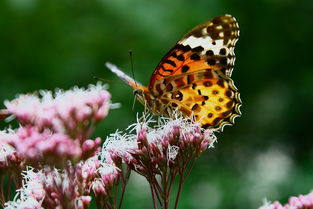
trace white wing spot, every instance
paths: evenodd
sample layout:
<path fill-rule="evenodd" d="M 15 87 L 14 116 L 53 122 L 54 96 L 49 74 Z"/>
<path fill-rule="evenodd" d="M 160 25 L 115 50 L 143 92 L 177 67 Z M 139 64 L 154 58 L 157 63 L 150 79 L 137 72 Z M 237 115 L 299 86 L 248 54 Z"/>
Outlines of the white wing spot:
<path fill-rule="evenodd" d="M 203 28 L 202 31 L 202 35 L 204 36 L 208 34 L 206 28 Z"/>
<path fill-rule="evenodd" d="M 218 30 L 221 30 L 223 28 L 221 27 L 223 26 L 220 25 L 216 26 L 217 31 Z"/>
<path fill-rule="evenodd" d="M 223 40 L 219 39 L 220 40 L 215 40 L 215 45 L 212 44 L 213 41 L 210 36 L 201 37 L 197 37 L 191 36 L 181 41 L 181 44 L 185 46 L 189 45 L 192 48 L 194 48 L 198 46 L 202 46 L 205 50 L 204 49 L 201 53 L 203 56 L 208 49 L 213 50 L 214 54 L 219 54 L 220 49 L 223 47 L 224 47 Z"/>

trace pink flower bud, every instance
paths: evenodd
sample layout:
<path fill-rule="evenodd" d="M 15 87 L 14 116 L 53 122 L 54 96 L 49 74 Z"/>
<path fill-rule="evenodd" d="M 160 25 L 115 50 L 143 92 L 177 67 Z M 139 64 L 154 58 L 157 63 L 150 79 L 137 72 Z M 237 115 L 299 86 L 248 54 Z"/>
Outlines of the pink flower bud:
<path fill-rule="evenodd" d="M 51 192 L 50 196 L 53 198 L 54 198 L 58 199 L 59 197 L 59 195 L 55 192 Z"/>
<path fill-rule="evenodd" d="M 146 129 L 141 129 L 138 134 L 137 139 L 139 149 L 141 149 L 145 146 L 146 147 L 148 147 L 148 142 L 146 136 Z"/>
<path fill-rule="evenodd" d="M 207 140 L 203 140 L 200 145 L 200 152 L 205 151 L 208 147 L 209 142 Z"/>
<path fill-rule="evenodd" d="M 88 208 L 91 200 L 91 197 L 89 196 L 82 196 L 77 198 L 76 206 L 75 208 L 79 209 L 83 209 Z"/>
<path fill-rule="evenodd" d="M 100 139 L 99 137 L 94 140 L 90 140 L 90 139 L 83 142 L 82 147 L 82 152 L 84 156 L 84 158 L 86 158 L 90 157 L 94 152 L 95 154 L 95 152 L 101 143 L 101 137 Z"/>
<path fill-rule="evenodd" d="M 102 196 L 106 195 L 106 192 L 105 187 L 102 181 L 98 179 L 94 181 L 93 180 L 92 187 L 91 185 L 93 191 L 96 197 L 97 196 Z"/>

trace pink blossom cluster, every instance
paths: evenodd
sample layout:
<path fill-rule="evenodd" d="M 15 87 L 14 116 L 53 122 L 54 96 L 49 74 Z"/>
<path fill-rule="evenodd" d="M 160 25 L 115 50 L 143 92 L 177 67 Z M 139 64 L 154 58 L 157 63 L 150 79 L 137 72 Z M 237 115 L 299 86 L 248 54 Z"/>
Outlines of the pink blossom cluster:
<path fill-rule="evenodd" d="M 266 203 L 265 205 L 260 207 L 259 209 L 313 209 L 313 192 L 310 193 L 306 195 L 300 195 L 297 197 L 290 197 L 288 203 L 284 205 L 282 205 L 277 201 L 271 204 L 270 203 Z"/>
<path fill-rule="evenodd" d="M 163 208 L 169 208 L 171 188 L 176 177 L 178 176 L 180 180 L 180 186 L 175 203 L 175 208 L 178 208 L 178 200 L 181 187 L 183 183 L 189 174 L 192 166 L 201 153 L 209 147 L 212 147 L 216 139 L 212 131 L 201 129 L 200 124 L 191 122 L 187 119 L 177 117 L 176 119 L 162 118 L 158 126 L 152 128 L 148 126 L 148 123 L 138 123 L 132 126 L 137 129 L 136 135 L 123 135 L 118 132 L 107 139 L 102 152 L 106 155 L 108 162 L 113 162 L 118 166 L 123 162 L 132 170 L 145 177 L 150 185 L 152 196 L 154 203 L 154 209 L 158 204 Z M 159 203 L 155 202 L 159 199 Z"/>
<path fill-rule="evenodd" d="M 93 180 L 101 175 L 96 171 L 101 167 L 99 162 L 96 168 L 88 164 L 88 172 L 84 163 L 90 162 L 86 160 L 96 156 L 100 149 L 101 139 L 98 137 L 94 139 L 90 138 L 96 124 L 102 119 L 106 117 L 111 106 L 110 99 L 110 94 L 106 91 L 106 87 L 100 84 L 90 86 L 86 89 L 76 87 L 71 90 L 66 91 L 58 90 L 54 93 L 47 91 L 40 91 L 40 96 L 33 94 L 21 95 L 12 101 L 5 101 L 6 111 L 1 111 L 8 115 L 15 116 L 20 124 L 19 128 L 15 130 L 0 131 L 0 167 L 1 171 L 0 175 L 1 179 L 0 184 L 0 205 L 4 205 L 10 192 L 10 184 L 14 182 L 16 187 L 19 188 L 15 201 L 7 202 L 8 208 L 83 208 L 87 208 L 91 199 L 90 194 L 90 190 Z M 3 180 L 6 175 L 9 176 L 8 183 L 8 189 L 4 190 Z M 30 165 L 34 168 L 26 172 L 22 179 L 22 170 Z"/>
<path fill-rule="evenodd" d="M 31 94 L 21 95 L 12 101 L 6 101 L 5 105 L 9 113 L 17 117 L 22 126 L 16 130 L 14 135 L 2 140 L 14 147 L 23 158 L 36 164 L 43 161 L 47 164 L 58 165 L 62 166 L 68 159 L 73 162 L 77 162 L 81 159 L 86 159 L 93 155 L 98 148 L 101 142 L 100 137 L 94 140 L 90 139 L 91 134 L 96 124 L 107 115 L 110 107 L 110 94 L 106 91 L 104 86 L 99 84 L 95 86 L 91 85 L 88 89 L 76 88 L 66 91 L 57 90 L 54 94 L 49 91 L 40 91 L 41 97 Z"/>
<path fill-rule="evenodd" d="M 183 162 L 196 158 L 205 150 L 209 147 L 212 147 L 216 139 L 212 131 L 208 130 L 203 130 L 198 123 L 188 122 L 188 119 L 178 118 L 174 119 L 166 118 L 162 118 L 164 121 L 156 128 L 151 128 L 144 124 L 140 123 L 136 124 L 137 132 L 136 136 L 132 135 L 128 135 L 114 134 L 106 141 L 104 149 L 109 155 L 106 159 L 120 165 L 121 160 L 127 164 L 131 169 L 143 174 L 146 172 L 154 171 L 156 173 L 160 173 L 165 167 L 176 168 L 180 167 Z"/>
<path fill-rule="evenodd" d="M 5 104 L 7 112 L 17 117 L 19 121 L 22 125 L 31 125 L 40 128 L 48 128 L 56 132 L 63 132 L 76 138 L 89 136 L 94 124 L 98 122 L 107 116 L 110 106 L 110 94 L 104 89 L 107 88 L 99 83 L 96 85 L 90 85 L 88 89 L 75 87 L 71 90 L 66 91 L 60 90 L 56 90 L 54 93 L 50 91 L 39 91 L 40 96 L 33 94 L 20 95 L 12 101 L 6 101 Z"/>
<path fill-rule="evenodd" d="M 22 181 L 22 177 L 21 173 L 24 168 L 24 163 L 23 159 L 19 153 L 15 150 L 15 148 L 10 145 L 3 140 L 8 138 L 12 138 L 16 137 L 12 130 L 6 130 L 4 131 L 0 131 L 0 206 L 3 206 L 4 204 L 9 198 L 11 186 L 14 184 L 18 189 L 21 185 Z M 7 184 L 5 189 L 4 186 L 4 180 L 7 176 Z"/>
<path fill-rule="evenodd" d="M 37 172 L 39 173 L 34 172 L 30 167 L 27 167 L 25 171 L 22 172 L 23 178 L 21 188 L 17 190 L 17 192 L 15 196 L 15 201 L 10 201 L 5 204 L 5 208 L 8 209 L 24 209 L 28 208 L 33 209 L 42 209 L 41 202 L 44 198 L 45 194 L 45 192 L 43 189 L 41 181 L 42 176 L 42 172 Z"/>
<path fill-rule="evenodd" d="M 80 177 L 79 167 L 69 165 L 65 170 L 58 170 L 56 169 L 52 170 L 48 168 L 44 169 L 43 173 L 43 177 L 41 181 L 42 186 L 45 192 L 45 196 L 41 204 L 45 208 L 80 208 L 78 209 L 88 208 L 91 198 L 87 189 L 84 184 L 86 181 L 86 179 Z"/>
<path fill-rule="evenodd" d="M 160 117 L 157 123 L 148 116 L 143 116 L 146 120 L 137 122 L 129 127 L 130 131 L 126 135 L 119 132 L 114 133 L 104 142 L 102 150 L 100 148 L 101 138 L 90 139 L 91 135 L 96 124 L 107 115 L 110 107 L 110 94 L 99 84 L 86 89 L 75 88 L 68 91 L 59 90 L 55 93 L 47 91 L 40 91 L 38 96 L 33 94 L 21 95 L 14 100 L 5 102 L 6 112 L 16 117 L 21 125 L 15 130 L 2 131 L 0 135 L 0 147 L 3 151 L 0 161 L 3 169 L 7 170 L 15 163 L 19 170 L 15 169 L 14 172 L 27 168 L 23 173 L 23 178 L 19 176 L 18 191 L 14 201 L 7 202 L 4 207 L 21 209 L 36 208 L 70 208 L 85 209 L 89 207 L 92 195 L 94 196 L 97 208 L 112 209 L 122 208 L 121 207 L 127 183 L 131 170 L 145 177 L 150 185 L 154 209 L 159 206 L 165 209 L 169 209 L 171 192 L 174 180 L 179 177 L 179 188 L 175 198 L 174 209 L 178 208 L 178 201 L 183 183 L 189 174 L 194 163 L 201 153 L 213 145 L 216 139 L 212 131 L 202 129 L 199 124 L 181 117 L 176 112 L 173 119 Z M 3 199 L 0 205 L 4 205 Z"/>
<path fill-rule="evenodd" d="M 24 178 L 22 188 L 18 192 L 14 201 L 6 202 L 6 209 L 13 208 L 27 209 L 30 208 L 67 208 L 84 209 L 89 208 L 92 192 L 95 195 L 98 208 L 117 208 L 112 205 L 116 202 L 114 194 L 121 178 L 124 178 L 122 172 L 113 165 L 101 162 L 97 155 L 75 165 L 69 165 L 64 169 L 51 169 L 51 167 L 46 167 L 36 172 L 35 169 L 28 167 L 24 174 Z M 122 184 L 124 191 L 126 185 Z"/>
<path fill-rule="evenodd" d="M 6 142 L 4 141 L 10 138 L 12 139 L 16 137 L 16 136 L 13 131 L 14 130 L 7 130 L 5 131 L 0 131 L 0 170 L 2 170 L 2 174 L 5 170 L 14 169 L 16 169 L 20 167 L 21 166 L 22 160 L 20 156 L 16 151 L 15 148 L 10 145 Z"/>
<path fill-rule="evenodd" d="M 76 167 L 76 172 L 79 183 L 75 183 L 81 185 L 82 190 L 84 190 L 84 194 L 90 194 L 92 191 L 97 198 L 96 203 L 103 206 L 99 208 L 108 208 L 112 207 L 111 203 L 117 201 L 113 198 L 116 198 L 114 192 L 116 191 L 115 187 L 120 183 L 122 184 L 122 188 L 126 186 L 125 176 L 123 172 L 123 168 L 119 169 L 113 164 L 108 163 L 103 159 L 101 157 L 100 151 L 96 156 L 92 157 L 85 161 L 80 163 Z M 122 182 L 119 181 L 122 180 Z"/>

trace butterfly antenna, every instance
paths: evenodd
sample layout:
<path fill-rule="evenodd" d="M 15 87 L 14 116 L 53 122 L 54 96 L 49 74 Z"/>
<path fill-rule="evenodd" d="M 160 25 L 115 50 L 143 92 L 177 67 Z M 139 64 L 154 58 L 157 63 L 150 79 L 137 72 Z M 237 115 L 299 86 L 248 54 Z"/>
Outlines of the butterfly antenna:
<path fill-rule="evenodd" d="M 114 82 L 111 80 L 105 79 L 94 76 L 93 77 L 93 78 L 100 81 L 109 82 Z"/>
<path fill-rule="evenodd" d="M 134 73 L 134 69 L 133 58 L 133 54 L 132 50 L 129 50 L 129 54 L 131 63 L 131 70 L 133 78 L 135 82 L 136 87 L 137 85 Z"/>
<path fill-rule="evenodd" d="M 134 80 L 136 86 L 137 88 L 137 83 L 135 78 L 134 71 L 133 57 L 133 53 L 132 50 L 129 50 L 129 54 L 131 63 L 131 68 L 132 76 Z M 136 101 L 136 97 L 134 97 L 132 108 L 132 111 L 134 111 Z"/>
<path fill-rule="evenodd" d="M 129 86 L 123 82 L 111 80 L 97 77 L 95 76 L 93 76 L 94 79 L 105 82 L 112 83 L 117 83 L 125 85 Z"/>

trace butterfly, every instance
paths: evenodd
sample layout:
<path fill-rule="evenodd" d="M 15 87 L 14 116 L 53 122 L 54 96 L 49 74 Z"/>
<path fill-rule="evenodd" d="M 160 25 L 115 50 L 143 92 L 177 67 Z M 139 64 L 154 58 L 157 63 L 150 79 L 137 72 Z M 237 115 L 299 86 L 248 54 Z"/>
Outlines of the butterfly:
<path fill-rule="evenodd" d="M 225 15 L 216 17 L 195 27 L 177 42 L 162 59 L 152 74 L 150 81 L 147 87 L 141 84 L 125 74 L 114 65 L 107 63 L 107 67 L 134 89 L 134 94 L 137 99 L 155 115 L 161 115 L 173 117 L 173 111 L 178 111 L 185 117 L 189 117 L 196 121 L 200 122 L 202 128 L 222 131 L 224 126 L 233 124 L 236 117 L 241 115 L 240 109 L 241 103 L 240 95 L 231 78 L 235 60 L 234 48 L 239 36 L 239 27 L 235 18 L 229 15 Z"/>

